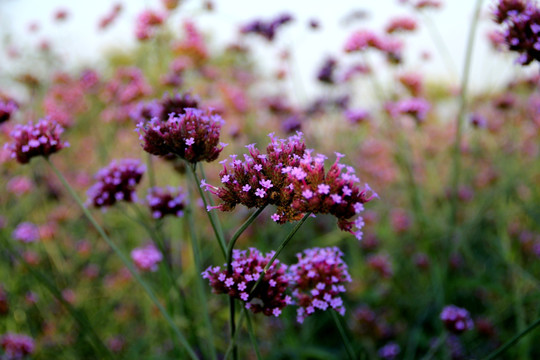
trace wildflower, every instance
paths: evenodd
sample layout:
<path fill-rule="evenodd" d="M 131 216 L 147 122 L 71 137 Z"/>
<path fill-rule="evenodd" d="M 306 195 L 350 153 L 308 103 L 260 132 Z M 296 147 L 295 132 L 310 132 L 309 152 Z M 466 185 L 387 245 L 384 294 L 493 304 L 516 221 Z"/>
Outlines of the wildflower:
<path fill-rule="evenodd" d="M 40 238 L 39 232 L 39 228 L 35 224 L 28 222 L 23 222 L 18 225 L 12 233 L 12 237 L 16 240 L 26 243 L 36 242 Z"/>
<path fill-rule="evenodd" d="M 317 79 L 321 82 L 325 84 L 329 84 L 330 85 L 335 83 L 334 75 L 337 64 L 337 60 L 333 58 L 329 57 L 331 58 L 326 59 L 323 65 L 320 69 L 317 75 Z"/>
<path fill-rule="evenodd" d="M 11 158 L 15 158 L 19 163 L 24 164 L 29 162 L 31 158 L 38 156 L 48 157 L 52 154 L 57 152 L 63 148 L 70 145 L 66 142 L 61 142 L 59 138 L 64 129 L 55 122 L 46 118 L 40 120 L 35 124 L 30 122 L 26 125 L 17 124 L 11 133 L 12 143 L 8 143 L 4 146 L 11 154 Z"/>
<path fill-rule="evenodd" d="M 366 121 L 370 118 L 370 114 L 367 110 L 361 109 L 352 110 L 354 109 L 349 109 L 344 111 L 344 115 L 347 120 L 352 124 L 358 124 Z"/>
<path fill-rule="evenodd" d="M 245 307 L 249 309 L 254 313 L 262 312 L 266 316 L 279 316 L 283 308 L 287 305 L 291 303 L 291 297 L 285 294 L 289 283 L 288 279 L 285 273 L 287 267 L 279 262 L 278 260 L 274 261 L 267 271 L 263 273 L 263 270 L 275 253 L 271 252 L 264 255 L 254 248 L 250 248 L 249 251 L 234 250 L 231 266 L 231 271 L 228 271 L 225 264 L 222 270 L 219 266 L 207 268 L 202 274 L 204 278 L 208 279 L 212 288 L 214 293 L 221 294 L 227 294 L 232 297 L 239 299 L 245 303 Z M 261 275 L 263 278 L 254 291 L 253 287 Z"/>
<path fill-rule="evenodd" d="M 342 300 L 339 294 L 345 291 L 344 283 L 351 281 L 345 262 L 342 259 L 343 253 L 336 247 L 330 247 L 326 248 L 316 248 L 304 250 L 304 252 L 297 254 L 298 262 L 289 267 L 289 274 L 293 290 L 293 297 L 299 307 L 297 310 L 297 321 L 301 323 L 309 315 L 313 313 L 318 309 L 324 311 L 331 308 L 343 315 L 345 311 Z"/>
<path fill-rule="evenodd" d="M 442 311 L 440 315 L 440 319 L 444 322 L 445 327 L 451 332 L 455 334 L 460 334 L 466 331 L 471 330 L 474 326 L 472 319 L 470 317 L 469 313 L 466 309 L 460 308 L 454 305 L 447 305 Z"/>
<path fill-rule="evenodd" d="M 401 100 L 395 103 L 391 103 L 387 105 L 389 112 L 391 116 L 396 117 L 399 115 L 409 115 L 414 118 L 417 124 L 420 124 L 424 122 L 431 107 L 430 103 L 426 100 L 422 98 L 412 98 L 408 99 Z"/>
<path fill-rule="evenodd" d="M 96 175 L 97 182 L 88 190 L 88 203 L 96 207 L 108 207 L 113 205 L 118 201 L 132 202 L 136 200 L 135 188 L 141 180 L 146 168 L 141 164 L 139 160 L 133 159 L 124 159 L 120 161 L 113 160 L 108 166 L 100 170 Z"/>
<path fill-rule="evenodd" d="M 163 257 L 161 253 L 154 244 L 151 243 L 142 247 L 135 248 L 131 253 L 131 257 L 135 264 L 138 269 L 142 271 L 149 271 L 153 272 L 157 271 L 158 267 L 158 263 L 162 261 Z"/>
<path fill-rule="evenodd" d="M 390 278 L 393 274 L 392 264 L 388 255 L 384 254 L 376 254 L 370 255 L 367 259 L 367 266 L 376 272 L 384 278 Z"/>
<path fill-rule="evenodd" d="M 521 54 L 516 61 L 522 65 L 528 65 L 534 60 L 540 61 L 540 9 L 536 2 L 528 0 L 499 0 L 493 12 L 495 22 L 503 25 L 502 35 L 509 50 Z"/>
<path fill-rule="evenodd" d="M 244 34 L 254 33 L 259 35 L 263 37 L 270 42 L 274 40 L 277 31 L 281 26 L 290 22 L 294 19 L 290 14 L 282 14 L 271 20 L 267 21 L 257 19 L 241 27 L 240 32 Z"/>
<path fill-rule="evenodd" d="M 165 15 L 164 15 L 152 10 L 146 9 L 138 15 L 136 22 L 135 33 L 138 40 L 147 40 L 151 38 L 154 34 L 157 27 L 163 23 L 165 19 Z"/>
<path fill-rule="evenodd" d="M 18 105 L 12 100 L 0 100 L 0 124 L 9 120 L 13 114 L 18 108 Z"/>
<path fill-rule="evenodd" d="M 415 19 L 408 17 L 396 17 L 391 19 L 389 23 L 385 28 L 385 33 L 391 34 L 397 32 L 411 32 L 417 29 L 417 23 Z"/>
<path fill-rule="evenodd" d="M 147 122 L 142 121 L 137 126 L 137 130 L 143 143 L 141 144 L 144 150 L 154 155 L 166 155 L 172 153 L 192 163 L 196 163 L 204 160 L 208 162 L 216 160 L 225 145 L 219 142 L 220 130 L 224 122 L 220 116 L 207 111 L 206 112 L 198 109 L 187 108 L 184 113 L 179 115 L 171 114 L 166 122 L 156 117 Z"/>
<path fill-rule="evenodd" d="M 148 190 L 147 203 L 150 209 L 153 218 L 160 219 L 168 215 L 171 215 L 179 217 L 183 216 L 186 202 L 185 195 L 180 187 L 176 188 L 170 187 L 164 188 L 154 187 Z"/>
<path fill-rule="evenodd" d="M 23 358 L 27 355 L 34 353 L 34 340 L 30 337 L 26 335 L 20 334 L 10 333 L 6 333 L 0 337 L 0 347 L 4 350 L 4 355 L 1 359 L 10 360 L 18 360 Z"/>
<path fill-rule="evenodd" d="M 400 346 L 394 342 L 390 342 L 378 350 L 378 354 L 381 359 L 386 359 L 391 360 L 396 358 L 399 354 L 401 350 Z"/>

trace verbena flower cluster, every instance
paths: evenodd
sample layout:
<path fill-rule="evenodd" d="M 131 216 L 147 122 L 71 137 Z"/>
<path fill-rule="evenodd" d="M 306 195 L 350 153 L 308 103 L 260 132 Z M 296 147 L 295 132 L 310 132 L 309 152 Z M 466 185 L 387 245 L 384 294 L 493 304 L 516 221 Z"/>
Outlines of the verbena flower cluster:
<path fill-rule="evenodd" d="M 3 349 L 4 353 L 1 359 L 10 360 L 16 360 L 23 359 L 27 355 L 34 353 L 34 340 L 30 337 L 26 335 L 20 334 L 11 333 L 7 333 L 0 337 L 0 347 Z"/>
<path fill-rule="evenodd" d="M 345 311 L 342 298 L 338 294 L 345 292 L 344 284 L 351 281 L 346 265 L 342 259 L 343 254 L 337 247 L 308 249 L 297 255 L 298 262 L 288 267 L 276 260 L 264 274 L 263 270 L 275 252 L 262 255 L 256 248 L 251 248 L 247 251 L 234 250 L 231 272 L 225 266 L 210 267 L 203 272 L 203 277 L 208 279 L 214 292 L 220 294 L 227 294 L 244 302 L 246 307 L 255 313 L 262 312 L 268 316 L 273 315 L 278 317 L 285 306 L 295 304 L 299 306 L 297 313 L 297 320 L 301 323 L 308 316 L 319 310 L 324 311 L 332 308 L 342 315 Z M 265 277 L 252 293 L 253 287 L 261 275 Z"/>
<path fill-rule="evenodd" d="M 289 14 L 282 14 L 271 20 L 267 21 L 262 20 L 258 19 L 251 22 L 241 27 L 240 31 L 245 34 L 253 33 L 259 35 L 263 37 L 269 41 L 273 41 L 275 37 L 277 30 L 282 26 L 292 21 L 293 17 Z"/>
<path fill-rule="evenodd" d="M 140 182 L 145 171 L 145 166 L 141 164 L 139 160 L 133 159 L 125 159 L 118 161 L 114 160 L 106 167 L 100 170 L 96 175 L 97 182 L 87 191 L 88 199 L 88 203 L 96 207 L 108 207 L 113 205 L 118 201 L 124 201 L 131 202 L 136 201 L 136 195 L 135 190 L 137 185 Z"/>
<path fill-rule="evenodd" d="M 12 100 L 0 100 L 0 124 L 9 120 L 13 114 L 18 108 L 17 104 Z"/>
<path fill-rule="evenodd" d="M 165 216 L 170 215 L 179 217 L 183 216 L 186 203 L 186 198 L 182 188 L 178 187 L 179 188 L 169 187 L 165 188 L 153 187 L 148 190 L 148 194 L 146 200 L 153 218 L 158 219 L 164 218 Z"/>
<path fill-rule="evenodd" d="M 153 272 L 157 271 L 159 263 L 163 260 L 163 256 L 161 252 L 157 248 L 154 244 L 150 243 L 150 244 L 134 249 L 131 253 L 131 257 L 135 264 L 138 269 L 142 271 L 149 271 Z"/>
<path fill-rule="evenodd" d="M 470 317 L 469 313 L 466 309 L 460 308 L 454 305 L 448 305 L 441 311 L 440 317 L 448 331 L 449 331 L 455 334 L 460 334 L 466 331 L 471 330 L 474 326 L 472 319 Z"/>
<path fill-rule="evenodd" d="M 517 60 L 518 64 L 527 65 L 534 60 L 540 61 L 540 9 L 535 1 L 525 0 L 500 0 L 495 8 L 493 12 L 495 22 L 504 25 L 504 29 L 501 33 L 509 50 L 520 54 Z"/>
<path fill-rule="evenodd" d="M 270 133 L 271 141 L 266 150 L 266 154 L 262 154 L 253 144 L 247 146 L 250 155 L 244 155 L 244 162 L 235 155 L 231 156 L 231 165 L 226 160 L 222 161 L 224 168 L 219 175 L 223 185 L 219 188 L 203 183 L 202 187 L 219 197 L 223 202 L 214 207 L 222 211 L 231 211 L 238 203 L 250 208 L 258 208 L 268 205 L 275 205 L 277 208 L 271 219 L 281 224 L 300 219 L 305 213 L 322 214 L 332 214 L 337 218 L 340 229 L 351 232 L 360 240 L 362 236 L 363 219 L 359 215 L 363 210 L 363 205 L 377 195 L 367 186 L 360 187 L 358 178 L 353 168 L 338 162 L 344 156 L 337 153 L 337 159 L 327 172 L 324 166 L 325 155 L 312 156 L 312 150 L 307 149 L 301 133 L 285 139 L 277 139 Z"/>
<path fill-rule="evenodd" d="M 153 118 L 149 121 L 142 121 L 137 126 L 137 130 L 139 134 L 143 149 L 151 154 L 162 156 L 172 153 L 182 158 L 191 163 L 196 163 L 202 161 L 210 162 L 216 160 L 225 145 L 219 142 L 220 131 L 224 122 L 220 116 L 209 111 L 205 111 L 191 108 L 186 108 L 184 114 L 171 114 L 168 119 L 164 121 L 156 117 Z"/>
<path fill-rule="evenodd" d="M 177 93 L 173 95 L 166 94 L 159 100 L 154 100 L 150 102 L 140 102 L 131 114 L 132 119 L 137 123 L 151 120 L 155 117 L 166 122 L 171 114 L 178 115 L 184 114 L 186 108 L 199 108 L 199 98 L 188 93 L 181 94 Z"/>
<path fill-rule="evenodd" d="M 343 253 L 336 247 L 331 247 L 327 248 L 318 248 L 308 249 L 301 253 L 297 254 L 298 262 L 289 268 L 289 273 L 293 288 L 293 298 L 299 307 L 297 310 L 297 321 L 302 323 L 306 317 L 312 314 L 317 310 L 324 311 L 331 307 L 343 316 L 346 310 L 343 305 L 343 301 L 339 294 L 345 292 L 345 288 L 344 283 L 352 281 L 345 263 L 342 259 Z"/>
<path fill-rule="evenodd" d="M 25 125 L 17 124 L 11 133 L 11 137 L 13 142 L 5 144 L 5 148 L 9 150 L 12 158 L 16 159 L 19 163 L 24 164 L 29 162 L 33 157 L 42 156 L 47 157 L 70 145 L 66 142 L 61 142 L 60 137 L 64 129 L 57 123 L 47 118 L 39 120 L 36 124 L 30 122 Z"/>
<path fill-rule="evenodd" d="M 155 34 L 156 28 L 162 24 L 165 19 L 165 15 L 149 9 L 147 9 L 140 13 L 137 17 L 135 30 L 135 34 L 138 40 L 147 40 L 151 38 Z"/>
<path fill-rule="evenodd" d="M 28 222 L 23 222 L 18 225 L 13 231 L 12 236 L 15 240 L 20 241 L 26 243 L 30 243 L 35 242 L 40 238 L 39 229 L 35 224 Z"/>
<path fill-rule="evenodd" d="M 402 57 L 403 44 L 400 40 L 388 35 L 384 36 L 376 33 L 370 30 L 359 30 L 352 33 L 346 41 L 344 47 L 345 52 L 349 53 L 356 52 L 365 51 L 369 49 L 374 49 L 379 51 L 385 55 L 392 62 L 400 62 Z"/>
<path fill-rule="evenodd" d="M 214 292 L 218 294 L 227 294 L 232 297 L 245 302 L 245 306 L 254 313 L 262 312 L 266 316 L 273 315 L 277 317 L 281 314 L 281 309 L 292 302 L 291 297 L 285 294 L 289 284 L 289 280 L 285 273 L 287 266 L 282 264 L 276 259 L 264 274 L 263 270 L 269 262 L 274 254 L 274 251 L 264 255 L 254 248 L 250 248 L 249 251 L 234 250 L 231 266 L 232 270 L 229 272 L 225 263 L 222 270 L 219 266 L 207 268 L 202 274 L 204 278 L 208 279 Z M 253 290 L 254 286 L 261 275 L 263 278 L 258 286 Z"/>

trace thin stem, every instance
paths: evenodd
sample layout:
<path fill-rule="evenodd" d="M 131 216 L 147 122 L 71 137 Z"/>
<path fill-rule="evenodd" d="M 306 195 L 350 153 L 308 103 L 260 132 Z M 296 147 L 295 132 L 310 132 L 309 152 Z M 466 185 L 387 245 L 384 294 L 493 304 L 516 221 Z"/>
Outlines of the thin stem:
<path fill-rule="evenodd" d="M 539 318 L 524 330 L 518 334 L 516 335 L 510 340 L 498 349 L 493 352 L 484 358 L 484 360 L 489 360 L 494 359 L 500 356 L 511 347 L 518 342 L 525 336 L 530 332 L 540 325 L 540 318 Z"/>
<path fill-rule="evenodd" d="M 147 159 L 146 157 L 147 165 L 147 172 L 148 174 L 150 187 L 152 188 L 156 186 L 155 173 L 153 163 L 153 159 L 151 154 L 150 153 L 146 153 Z"/>
<path fill-rule="evenodd" d="M 338 329 L 347 352 L 349 359 L 352 360 L 356 359 L 356 357 L 354 351 L 341 322 L 337 315 L 337 312 L 334 310 L 330 310 L 330 312 L 335 323 Z"/>
<path fill-rule="evenodd" d="M 236 342 L 238 337 L 239 331 L 236 331 L 230 342 L 224 357 L 225 360 L 228 359 L 233 349 L 236 345 Z M 245 313 L 241 311 L 240 316 L 238 322 L 238 327 L 239 329 L 242 327 L 243 321 L 245 317 Z"/>
<path fill-rule="evenodd" d="M 195 184 L 203 201 L 205 208 L 207 214 L 214 232 L 219 244 L 221 250 L 224 257 L 226 257 L 227 251 L 226 253 L 226 248 L 224 237 L 222 233 L 218 228 L 217 221 L 214 217 L 213 213 L 208 210 L 208 203 L 204 193 L 200 185 L 200 181 L 196 171 L 195 165 L 190 163 L 186 162 L 187 167 L 194 178 Z"/>
<path fill-rule="evenodd" d="M 453 153 L 453 169 L 451 203 L 451 220 L 450 224 L 453 229 L 457 223 L 458 201 L 457 193 L 459 185 L 461 170 L 461 147 L 463 134 L 463 124 L 467 106 L 468 87 L 474 46 L 474 42 L 482 4 L 482 0 L 477 0 L 475 9 L 468 37 L 463 74 L 461 79 L 459 109 L 456 121 L 456 132 Z"/>
<path fill-rule="evenodd" d="M 61 173 L 47 157 L 46 161 L 67 190 L 79 206 L 87 218 L 101 236 L 118 256 L 138 283 L 144 290 L 163 316 L 174 332 L 177 338 L 184 347 L 187 352 L 192 359 L 197 360 L 197 356 L 187 341 L 185 337 L 178 328 L 171 317 L 163 306 L 159 301 L 151 288 L 142 278 L 136 270 L 131 262 L 125 256 L 116 245 L 108 236 L 89 211 Z"/>
<path fill-rule="evenodd" d="M 436 343 L 432 345 L 429 351 L 421 360 L 430 360 L 435 356 L 437 352 L 440 348 L 445 342 L 447 337 L 447 333 L 443 334 L 437 338 Z"/>
<path fill-rule="evenodd" d="M 265 267 L 250 292 L 250 296 L 251 295 L 263 279 L 265 274 L 279 255 L 284 248 L 293 237 L 303 224 L 308 218 L 311 214 L 311 212 L 307 212 L 304 216 L 295 226 L 280 245 L 276 251 L 274 255 Z"/>
<path fill-rule="evenodd" d="M 214 338 L 212 324 L 211 322 L 207 304 L 207 298 L 204 289 L 204 285 L 200 274 L 202 270 L 202 264 L 197 235 L 195 229 L 195 223 L 193 217 L 193 210 L 192 191 L 190 187 L 188 190 L 188 194 L 190 202 L 190 206 L 186 210 L 186 215 L 190 234 L 193 256 L 196 270 L 195 274 L 198 294 L 205 325 L 207 329 L 208 344 L 211 359 L 216 360 L 217 356 L 214 344 Z"/>
<path fill-rule="evenodd" d="M 247 327 L 249 336 L 254 350 L 256 355 L 257 360 L 261 360 L 262 359 L 257 342 L 252 322 L 250 314 L 248 313 L 248 309 L 244 308 L 243 311 L 247 320 Z"/>
<path fill-rule="evenodd" d="M 232 256 L 235 244 L 237 240 L 241 235 L 254 220 L 262 213 L 266 206 L 266 205 L 262 207 L 257 209 L 240 227 L 235 233 L 231 239 L 228 244 L 227 251 L 227 269 L 229 273 L 233 270 L 229 267 L 231 266 Z"/>
<path fill-rule="evenodd" d="M 236 333 L 235 312 L 235 300 L 233 297 L 229 297 L 229 322 L 231 341 L 235 338 L 237 334 Z M 234 360 L 238 360 L 238 347 L 235 345 L 233 345 L 232 350 L 232 356 Z"/>

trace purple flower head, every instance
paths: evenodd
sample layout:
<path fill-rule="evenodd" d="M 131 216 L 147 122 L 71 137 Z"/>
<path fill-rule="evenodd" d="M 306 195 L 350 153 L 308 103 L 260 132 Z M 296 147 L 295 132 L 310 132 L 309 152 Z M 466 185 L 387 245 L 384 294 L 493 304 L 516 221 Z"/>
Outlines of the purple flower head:
<path fill-rule="evenodd" d="M 196 163 L 202 161 L 210 162 L 216 160 L 223 148 L 223 144 L 219 142 L 220 131 L 223 124 L 223 120 L 219 115 L 197 109 L 187 108 L 183 114 L 177 115 L 171 114 L 166 122 L 156 117 L 147 122 L 140 122 L 137 126 L 137 130 L 143 143 L 141 144 L 144 150 L 154 155 L 166 155 L 172 153 L 192 163 Z M 188 147 L 187 142 L 193 144 Z"/>
<path fill-rule="evenodd" d="M 114 160 L 106 167 L 100 170 L 96 175 L 96 183 L 87 191 L 88 199 L 88 203 L 96 207 L 108 207 L 113 205 L 118 201 L 123 201 L 132 202 L 136 200 L 136 196 L 135 189 L 141 180 L 145 170 L 145 166 L 141 164 L 139 160 L 133 159 L 125 159 L 118 161 Z"/>
<path fill-rule="evenodd" d="M 26 243 L 36 242 L 40 238 L 39 229 L 35 224 L 28 222 L 23 222 L 18 225 L 12 233 L 12 237 L 16 240 Z"/>
<path fill-rule="evenodd" d="M 0 100 L 0 124 L 9 120 L 13 114 L 18 108 L 17 104 L 12 100 Z"/>
<path fill-rule="evenodd" d="M 335 83 L 335 80 L 334 75 L 337 65 L 337 60 L 331 57 L 327 58 L 322 66 L 319 70 L 317 75 L 317 79 L 322 83 L 331 85 Z"/>
<path fill-rule="evenodd" d="M 226 264 L 222 268 L 218 266 L 214 267 L 210 267 L 202 273 L 203 277 L 208 279 L 212 288 L 214 293 L 221 294 L 227 294 L 232 297 L 245 302 L 245 306 L 254 313 L 262 312 L 265 316 L 279 316 L 282 308 L 291 303 L 291 298 L 285 293 L 289 284 L 288 278 L 285 274 L 287 267 L 276 260 L 269 268 L 267 272 L 263 273 L 263 270 L 274 254 L 273 251 L 264 255 L 254 248 L 250 248 L 249 251 L 234 250 L 233 255 L 232 267 L 230 272 L 226 270 Z M 265 276 L 255 290 L 251 293 L 254 286 L 260 276 Z"/>
<path fill-rule="evenodd" d="M 381 359 L 385 359 L 390 360 L 395 359 L 399 354 L 401 350 L 400 346 L 394 342 L 390 342 L 378 350 L 378 354 Z"/>
<path fill-rule="evenodd" d="M 139 102 L 131 112 L 130 115 L 131 119 L 137 123 L 143 122 L 144 121 L 148 121 L 155 117 L 158 117 L 161 113 L 162 106 L 155 100 L 150 102 Z"/>
<path fill-rule="evenodd" d="M 495 22 L 502 24 L 503 28 L 501 32 L 505 42 L 509 50 L 520 54 L 516 62 L 522 65 L 528 65 L 534 60 L 540 61 L 540 9 L 535 1 L 527 0 L 499 0 L 498 4 L 493 11 Z"/>
<path fill-rule="evenodd" d="M 55 122 L 46 118 L 40 120 L 35 124 L 30 122 L 26 125 L 17 124 L 11 134 L 13 142 L 5 144 L 5 148 L 11 152 L 11 157 L 16 159 L 19 163 L 24 164 L 29 162 L 32 157 L 41 156 L 47 157 L 70 145 L 66 142 L 60 142 L 60 136 L 63 132 L 63 128 Z"/>
<path fill-rule="evenodd" d="M 34 340 L 30 337 L 26 335 L 10 333 L 6 333 L 0 337 L 0 347 L 3 349 L 4 355 L 1 359 L 10 360 L 16 360 L 23 359 L 27 355 L 34 353 Z"/>
<path fill-rule="evenodd" d="M 344 111 L 344 115 L 347 120 L 352 124 L 357 124 L 362 123 L 366 121 L 370 118 L 370 114 L 367 110 L 361 109 L 351 109 Z"/>
<path fill-rule="evenodd" d="M 163 23 L 165 19 L 165 15 L 149 9 L 146 9 L 137 16 L 136 23 L 135 32 L 137 39 L 142 41 L 147 40 L 154 36 L 157 27 Z"/>
<path fill-rule="evenodd" d="M 164 94 L 160 102 L 161 108 L 161 112 L 157 115 L 162 121 L 167 121 L 170 115 L 173 114 L 178 115 L 185 114 L 187 109 L 191 108 L 198 109 L 200 105 L 200 100 L 198 96 L 192 95 L 190 93 L 186 93 L 182 94 L 177 93 L 173 95 L 168 94 Z"/>
<path fill-rule="evenodd" d="M 241 27 L 240 32 L 244 34 L 248 34 L 250 33 L 257 34 L 263 37 L 270 42 L 274 40 L 277 30 L 283 25 L 292 21 L 293 17 L 288 14 L 282 14 L 269 21 L 265 21 L 260 19 L 253 20 L 252 22 L 248 23 Z"/>
<path fill-rule="evenodd" d="M 474 326 L 472 319 L 470 317 L 469 313 L 466 309 L 460 308 L 454 305 L 447 305 L 442 311 L 440 315 L 440 319 L 444 322 L 445 327 L 451 332 L 455 334 L 460 334 L 466 331 L 471 330 Z"/>
<path fill-rule="evenodd" d="M 176 188 L 177 189 L 171 187 L 165 188 L 154 187 L 154 188 L 149 189 L 148 194 L 146 199 L 152 215 L 156 219 L 161 219 L 168 215 L 171 215 L 179 217 L 183 216 L 184 210 L 186 203 L 186 198 L 184 193 L 180 187 Z"/>
<path fill-rule="evenodd" d="M 301 253 L 297 254 L 298 262 L 289 267 L 289 275 L 293 291 L 293 297 L 299 307 L 297 310 L 297 319 L 301 324 L 305 318 L 318 310 L 336 309 L 342 316 L 345 311 L 342 300 L 339 294 L 345 291 L 344 283 L 352 281 L 345 263 L 342 259 L 343 253 L 336 247 L 329 247 L 327 248 L 318 248 L 308 249 Z"/>
<path fill-rule="evenodd" d="M 426 119 L 428 113 L 431 108 L 431 104 L 426 100 L 422 98 L 412 98 L 408 99 L 401 100 L 395 103 L 388 104 L 388 109 L 391 116 L 396 117 L 400 115 L 408 115 L 414 118 L 417 124 L 423 123 Z"/>
<path fill-rule="evenodd" d="M 142 247 L 136 248 L 131 252 L 131 257 L 137 268 L 142 271 L 149 271 L 153 272 L 157 271 L 158 267 L 158 263 L 162 261 L 163 257 L 161 253 L 154 244 L 151 243 Z"/>

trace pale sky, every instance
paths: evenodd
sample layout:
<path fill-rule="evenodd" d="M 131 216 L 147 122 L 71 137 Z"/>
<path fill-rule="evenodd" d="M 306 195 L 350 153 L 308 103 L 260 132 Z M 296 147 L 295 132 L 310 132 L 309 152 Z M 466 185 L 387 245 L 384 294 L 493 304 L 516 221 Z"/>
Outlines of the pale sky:
<path fill-rule="evenodd" d="M 285 11 L 292 13 L 296 20 L 279 34 L 277 43 L 271 49 L 261 46 L 257 47 L 257 60 L 262 61 L 269 70 L 275 69 L 274 53 L 287 46 L 292 50 L 297 70 L 296 79 L 302 82 L 308 93 L 316 92 L 317 86 L 311 81 L 326 55 L 341 56 L 344 42 L 348 34 L 357 29 L 368 28 L 380 31 L 391 16 L 411 14 L 410 10 L 398 4 L 398 0 L 352 0 L 282 0 L 264 1 L 242 0 L 214 0 L 215 11 L 211 13 L 201 11 L 202 0 L 186 0 L 173 20 L 173 29 L 180 29 L 180 18 L 185 17 L 193 18 L 204 32 L 212 36 L 212 44 L 217 47 L 225 45 L 236 37 L 238 26 L 255 17 L 270 18 Z M 124 10 L 117 22 L 105 32 L 97 32 L 97 20 L 110 11 L 114 0 L 73 1 L 61 0 L 0 0 L 0 36 L 11 34 L 17 48 L 31 50 L 43 39 L 49 39 L 61 53 L 68 64 L 97 63 L 102 50 L 114 46 L 132 46 L 134 42 L 133 27 L 137 13 L 146 8 L 161 9 L 160 0 L 135 0 L 123 1 Z M 430 11 L 429 16 L 450 52 L 452 59 L 445 62 L 436 49 L 427 27 L 420 17 L 421 30 L 412 38 L 407 37 L 406 43 L 412 48 L 407 55 L 411 60 L 412 69 L 427 74 L 432 78 L 458 83 L 464 58 L 467 35 L 475 1 L 471 0 L 446 0 L 442 10 Z M 473 88 L 492 88 L 502 84 L 510 76 L 519 70 L 513 63 L 513 56 L 493 55 L 488 49 L 485 33 L 494 27 L 488 19 L 488 10 L 494 1 L 483 0 L 484 18 L 478 31 L 472 74 Z M 352 10 L 367 10 L 370 15 L 369 19 L 344 26 L 341 20 Z M 53 12 L 59 8 L 69 9 L 70 17 L 65 23 L 58 25 L 53 22 Z M 418 60 L 419 50 L 427 50 L 433 54 L 433 59 L 428 66 Z M 13 64 L 0 60 L 0 79 L 13 69 Z M 308 30 L 307 23 L 310 18 L 318 19 L 322 26 L 318 32 Z M 41 28 L 35 33 L 30 33 L 27 28 L 31 22 L 37 22 Z M 263 39 L 253 38 L 251 44 L 264 44 Z M 454 63 L 454 72 L 449 72 L 448 63 Z M 422 64 L 422 68 L 413 66 Z"/>

